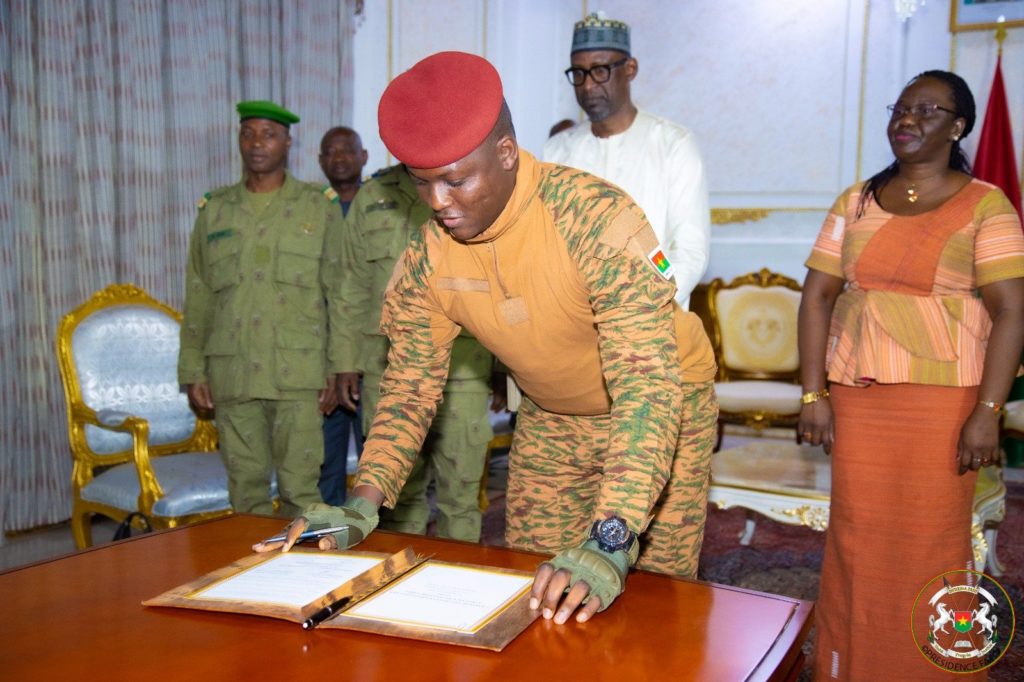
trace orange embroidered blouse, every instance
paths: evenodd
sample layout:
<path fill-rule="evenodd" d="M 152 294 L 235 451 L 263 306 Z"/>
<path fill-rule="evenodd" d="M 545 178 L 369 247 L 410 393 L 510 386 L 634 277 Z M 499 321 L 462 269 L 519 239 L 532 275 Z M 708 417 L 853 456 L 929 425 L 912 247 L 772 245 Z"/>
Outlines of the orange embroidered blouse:
<path fill-rule="evenodd" d="M 977 289 L 995 281 L 1024 277 L 1024 235 L 1018 215 L 997 186 L 974 179 L 940 207 L 917 216 L 898 216 L 887 212 L 869 197 L 863 215 L 856 217 L 862 183 L 850 187 L 837 199 L 822 227 L 805 266 L 846 280 L 846 287 L 834 306 L 827 350 L 828 380 L 845 385 L 862 385 L 869 382 L 964 386 L 980 385 L 986 345 L 992 324 Z"/>

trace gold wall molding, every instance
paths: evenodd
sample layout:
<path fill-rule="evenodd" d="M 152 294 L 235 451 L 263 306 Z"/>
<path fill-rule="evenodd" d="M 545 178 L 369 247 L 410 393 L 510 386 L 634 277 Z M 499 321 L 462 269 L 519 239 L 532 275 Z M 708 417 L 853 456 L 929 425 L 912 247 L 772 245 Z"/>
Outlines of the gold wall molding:
<path fill-rule="evenodd" d="M 716 225 L 741 222 L 751 222 L 758 221 L 767 217 L 770 213 L 772 209 L 760 208 L 711 208 L 711 222 Z"/>
<path fill-rule="evenodd" d="M 780 208 L 711 208 L 711 224 L 718 225 L 746 222 L 755 222 L 763 219 L 776 212 L 824 212 L 829 209 L 823 207 L 784 207 Z"/>

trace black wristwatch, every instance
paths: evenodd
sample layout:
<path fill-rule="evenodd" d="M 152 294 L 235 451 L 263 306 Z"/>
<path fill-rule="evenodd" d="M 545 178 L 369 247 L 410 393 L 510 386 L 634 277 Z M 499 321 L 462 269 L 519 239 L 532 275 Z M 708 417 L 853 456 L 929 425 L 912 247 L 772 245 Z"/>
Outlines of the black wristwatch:
<path fill-rule="evenodd" d="M 617 516 L 612 516 L 603 520 L 594 522 L 590 535 L 590 539 L 595 540 L 602 551 L 613 553 L 620 550 L 629 553 L 637 539 L 636 534 L 630 531 L 624 520 Z"/>

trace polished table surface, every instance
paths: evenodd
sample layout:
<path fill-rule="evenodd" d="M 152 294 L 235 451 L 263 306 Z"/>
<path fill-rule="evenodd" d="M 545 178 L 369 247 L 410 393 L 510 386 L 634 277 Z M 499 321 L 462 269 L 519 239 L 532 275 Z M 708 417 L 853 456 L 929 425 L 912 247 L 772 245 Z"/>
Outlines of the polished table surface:
<path fill-rule="evenodd" d="M 800 648 L 810 626 L 811 603 L 795 599 L 639 572 L 629 576 L 626 593 L 608 610 L 587 623 L 558 626 L 539 618 L 501 653 L 341 630 L 304 630 L 297 624 L 270 618 L 143 606 L 141 602 L 249 554 L 252 542 L 280 530 L 282 520 L 251 516 L 234 516 L 184 528 L 148 534 L 0 574 L 0 678 L 12 680 L 51 679 L 125 680 L 236 679 L 411 680 L 475 681 L 564 679 L 697 680 L 793 679 L 801 664 Z M 431 538 L 376 531 L 358 548 L 391 553 L 409 546 L 440 559 L 532 571 L 541 560 L 539 555 Z"/>

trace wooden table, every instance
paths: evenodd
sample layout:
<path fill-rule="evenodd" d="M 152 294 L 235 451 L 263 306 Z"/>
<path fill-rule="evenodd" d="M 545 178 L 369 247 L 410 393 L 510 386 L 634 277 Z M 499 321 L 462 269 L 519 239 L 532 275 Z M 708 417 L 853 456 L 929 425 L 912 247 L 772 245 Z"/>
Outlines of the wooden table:
<path fill-rule="evenodd" d="M 303 631 L 299 625 L 269 618 L 142 606 L 140 602 L 249 554 L 252 542 L 280 530 L 281 520 L 250 516 L 234 516 L 184 528 L 144 535 L 0 574 L 0 675 L 3 679 L 160 680 L 452 680 L 457 682 L 511 680 L 697 680 L 794 679 L 802 664 L 801 646 L 810 627 L 811 603 L 795 599 L 639 572 L 629 577 L 626 593 L 608 610 L 582 626 L 573 622 L 560 627 L 540 618 L 501 653 L 338 630 Z M 539 555 L 465 543 L 376 531 L 359 548 L 392 553 L 410 545 L 443 560 L 534 570 Z"/>

